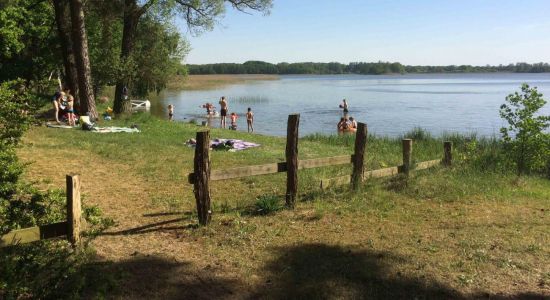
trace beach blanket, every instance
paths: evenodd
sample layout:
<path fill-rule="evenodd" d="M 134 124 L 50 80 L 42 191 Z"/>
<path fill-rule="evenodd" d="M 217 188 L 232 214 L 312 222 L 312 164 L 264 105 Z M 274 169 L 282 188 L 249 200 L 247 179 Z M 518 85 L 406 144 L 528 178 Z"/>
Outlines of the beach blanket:
<path fill-rule="evenodd" d="M 217 138 L 210 141 L 210 147 L 213 149 L 218 149 L 222 150 L 225 149 L 230 152 L 234 152 L 244 150 L 249 148 L 261 146 L 258 144 L 241 140 L 233 139 L 221 139 Z M 195 147 L 196 142 L 194 139 L 190 139 L 185 143 L 190 147 Z"/>
<path fill-rule="evenodd" d="M 46 123 L 46 126 L 50 128 L 57 128 L 66 129 L 70 129 L 77 128 L 72 126 L 67 125 L 63 125 L 54 123 Z"/>
<path fill-rule="evenodd" d="M 141 131 L 137 128 L 119 127 L 94 127 L 90 130 L 93 132 L 100 133 L 117 133 L 121 132 L 128 133 L 138 133 Z"/>

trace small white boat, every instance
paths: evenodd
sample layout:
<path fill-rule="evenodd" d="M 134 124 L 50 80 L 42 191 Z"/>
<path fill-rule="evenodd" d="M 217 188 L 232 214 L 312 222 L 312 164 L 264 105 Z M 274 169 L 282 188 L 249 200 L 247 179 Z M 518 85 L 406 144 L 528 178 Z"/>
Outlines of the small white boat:
<path fill-rule="evenodd" d="M 132 106 L 132 110 L 149 110 L 151 106 L 151 104 L 149 100 L 130 100 Z"/>

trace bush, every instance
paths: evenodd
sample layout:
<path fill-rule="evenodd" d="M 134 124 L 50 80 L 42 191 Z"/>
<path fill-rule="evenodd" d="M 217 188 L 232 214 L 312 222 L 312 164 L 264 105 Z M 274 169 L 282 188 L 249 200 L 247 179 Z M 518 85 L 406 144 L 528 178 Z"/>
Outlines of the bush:
<path fill-rule="evenodd" d="M 550 116 L 538 115 L 538 111 L 547 103 L 538 92 L 536 87 L 530 88 L 528 84 L 523 84 L 521 88 L 521 94 L 517 92 L 506 97 L 506 103 L 500 107 L 500 116 L 509 123 L 507 127 L 502 127 L 500 131 L 502 135 L 507 156 L 516 169 L 518 175 L 535 171 L 543 171 L 547 166 L 549 159 L 549 155 L 550 135 L 544 131 L 550 126 Z"/>

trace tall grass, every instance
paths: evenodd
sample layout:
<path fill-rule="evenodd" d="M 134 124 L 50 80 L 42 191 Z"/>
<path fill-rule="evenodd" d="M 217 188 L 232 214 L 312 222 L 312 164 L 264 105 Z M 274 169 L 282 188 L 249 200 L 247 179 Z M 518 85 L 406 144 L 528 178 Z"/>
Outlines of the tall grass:
<path fill-rule="evenodd" d="M 419 127 L 415 127 L 403 135 L 396 137 L 380 136 L 369 134 L 367 141 L 367 165 L 372 168 L 385 167 L 392 165 L 397 165 L 401 163 L 401 140 L 405 138 L 413 139 L 413 162 L 417 162 L 440 158 L 442 154 L 443 141 L 451 141 L 453 144 L 453 149 L 454 159 L 456 163 L 467 164 L 469 168 L 473 168 L 482 171 L 506 171 L 507 165 L 501 141 L 495 137 L 479 137 L 476 132 L 467 134 L 457 133 L 445 133 L 438 137 L 434 137 L 431 133 L 424 129 Z M 301 140 L 319 143 L 326 145 L 343 146 L 353 151 L 355 140 L 355 135 L 351 134 L 341 135 L 325 135 L 316 133 L 304 136 Z"/>

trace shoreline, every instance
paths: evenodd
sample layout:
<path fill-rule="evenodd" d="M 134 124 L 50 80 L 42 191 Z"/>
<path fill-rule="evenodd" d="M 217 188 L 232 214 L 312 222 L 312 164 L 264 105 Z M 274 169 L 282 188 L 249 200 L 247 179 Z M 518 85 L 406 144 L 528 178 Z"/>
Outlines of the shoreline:
<path fill-rule="evenodd" d="M 170 80 L 166 86 L 166 90 L 207 90 L 225 86 L 227 85 L 244 83 L 250 81 L 279 80 L 281 76 L 277 75 L 257 74 L 218 74 L 214 75 L 188 75 L 186 77 L 179 75 Z"/>

